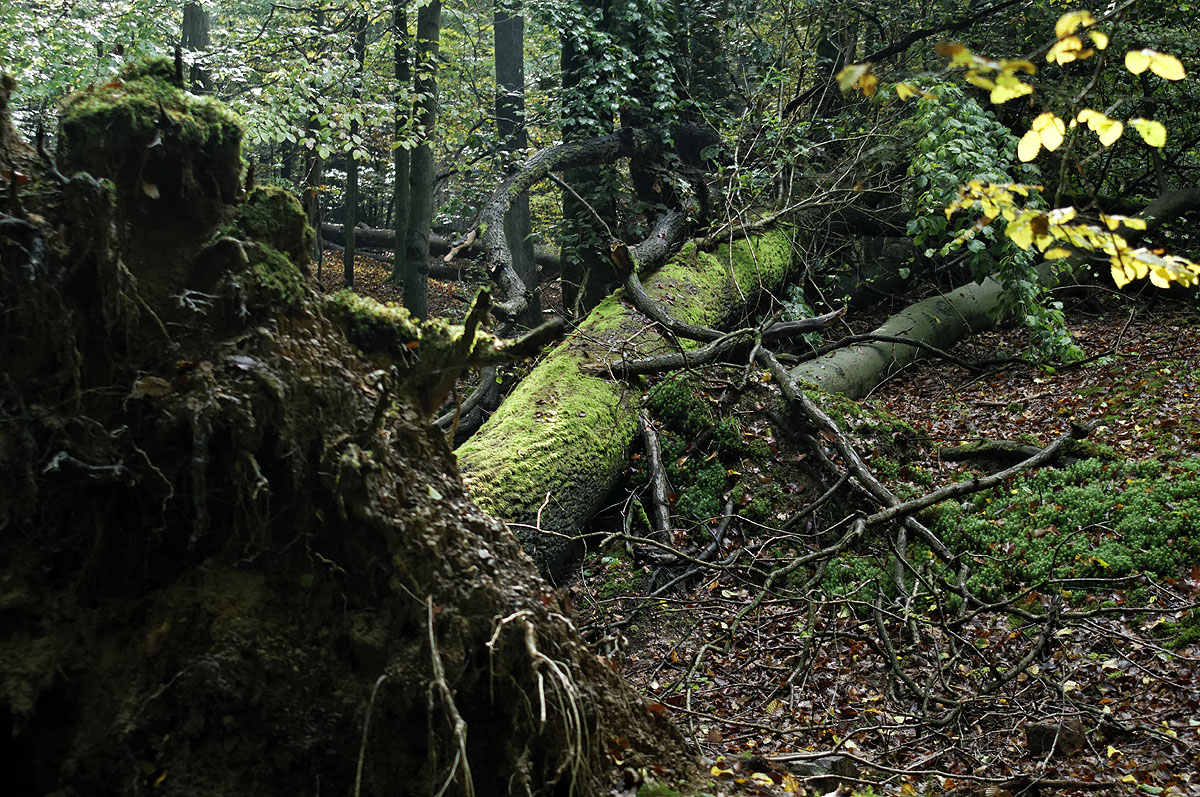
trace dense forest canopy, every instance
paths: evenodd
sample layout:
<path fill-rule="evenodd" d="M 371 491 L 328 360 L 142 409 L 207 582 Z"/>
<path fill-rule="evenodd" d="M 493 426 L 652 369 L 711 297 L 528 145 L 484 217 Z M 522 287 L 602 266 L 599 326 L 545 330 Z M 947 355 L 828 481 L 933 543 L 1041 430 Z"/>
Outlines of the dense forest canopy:
<path fill-rule="evenodd" d="M 1200 583 L 1200 350 L 1195 348 L 1200 196 L 1200 2 L 1132 0 L 1088 8 L 1056 0 L 466 0 L 15 0 L 0 7 L 0 353 L 0 475 L 18 487 L 0 502 L 0 616 L 15 619 L 0 643 L 0 730 L 11 724 L 14 752 L 0 756 L 30 793 L 297 793 L 326 776 L 334 793 L 610 794 L 895 792 L 1005 795 L 1112 790 L 1194 795 Z"/>

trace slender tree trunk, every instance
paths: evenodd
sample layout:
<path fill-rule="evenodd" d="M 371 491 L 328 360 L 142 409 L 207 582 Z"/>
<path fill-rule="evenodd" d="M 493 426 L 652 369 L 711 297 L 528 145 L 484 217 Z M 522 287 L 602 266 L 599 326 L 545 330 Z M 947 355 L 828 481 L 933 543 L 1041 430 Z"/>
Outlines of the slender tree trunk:
<path fill-rule="evenodd" d="M 415 110 L 419 142 L 411 154 L 409 169 L 409 214 L 405 244 L 408 265 L 405 274 L 404 305 L 414 317 L 425 318 L 428 313 L 429 238 L 431 233 L 434 204 L 435 173 L 432 145 L 438 109 L 437 90 L 437 57 L 439 48 L 441 0 L 432 0 L 418 11 L 416 33 L 416 66 L 414 87 L 417 98 Z"/>
<path fill-rule="evenodd" d="M 358 182 L 358 162 L 357 158 L 359 125 L 357 119 L 352 118 L 350 129 L 350 150 L 348 154 L 346 191 L 344 207 L 345 248 L 343 253 L 344 283 L 346 288 L 354 288 L 354 261 L 356 249 L 355 232 L 358 219 L 359 189 Z M 366 19 L 364 15 L 357 23 L 353 46 L 353 54 L 357 62 L 357 84 L 353 92 L 356 97 L 361 96 L 361 83 L 365 61 Z"/>
<path fill-rule="evenodd" d="M 183 9 L 183 19 L 181 40 L 180 44 L 183 49 L 194 52 L 208 49 L 210 43 L 211 11 L 199 2 L 186 2 Z M 190 90 L 195 93 L 211 90 L 211 80 L 206 71 L 197 63 L 193 63 L 190 70 L 189 81 Z"/>
<path fill-rule="evenodd" d="M 397 86 L 395 98 L 395 145 L 406 137 L 406 131 L 411 110 L 411 72 L 407 9 L 405 0 L 395 0 L 393 7 L 394 41 L 394 67 Z M 409 186 L 410 154 L 406 147 L 396 145 L 394 151 L 395 179 L 393 197 L 394 216 L 392 226 L 396 241 L 403 241 L 407 230 L 410 202 Z M 406 247 L 395 247 L 392 272 L 390 278 L 392 282 L 403 284 L 407 280 L 408 264 L 406 257 Z"/>
<path fill-rule="evenodd" d="M 317 268 L 318 281 L 323 275 L 323 256 L 321 206 L 319 187 L 323 185 L 325 160 L 316 147 L 306 151 L 303 187 L 302 204 L 309 223 L 315 231 L 312 256 Z M 315 13 L 314 20 L 317 30 L 323 30 L 325 21 L 325 12 L 319 8 Z M 306 130 L 311 134 L 315 133 L 316 125 L 315 115 L 311 111 L 306 122 Z M 318 44 L 318 55 L 321 48 Z"/>
<path fill-rule="evenodd" d="M 520 0 L 497 0 L 494 10 L 494 52 L 497 86 L 495 109 L 498 136 L 506 153 L 506 166 L 520 161 L 527 142 L 524 101 L 524 19 L 520 14 Z M 504 219 L 505 235 L 512 254 L 514 270 L 531 295 L 528 305 L 517 322 L 522 326 L 532 327 L 541 322 L 541 307 L 538 293 L 539 275 L 534 256 L 528 194 L 524 194 L 515 201 Z"/>

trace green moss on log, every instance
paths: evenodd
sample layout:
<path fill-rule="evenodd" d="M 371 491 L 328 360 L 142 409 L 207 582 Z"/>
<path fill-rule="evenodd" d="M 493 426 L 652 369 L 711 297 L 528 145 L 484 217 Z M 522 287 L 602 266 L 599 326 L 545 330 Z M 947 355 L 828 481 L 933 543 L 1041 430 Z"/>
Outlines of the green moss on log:
<path fill-rule="evenodd" d="M 630 443 L 636 433 L 639 390 L 631 390 L 626 384 L 581 371 L 581 365 L 603 364 L 621 356 L 642 357 L 674 350 L 677 344 L 664 338 L 644 317 L 623 304 L 621 291 L 599 304 L 572 335 L 535 368 L 483 427 L 457 451 L 460 466 L 477 503 L 490 513 L 510 522 L 532 526 L 540 521 L 542 530 L 575 535 L 595 512 L 624 468 Z M 777 290 L 791 269 L 792 240 L 789 231 L 777 228 L 707 253 L 690 244 L 658 272 L 643 278 L 648 293 L 674 317 L 695 324 L 718 326 L 745 314 L 763 289 Z M 570 547 L 553 537 L 519 531 L 518 535 L 546 572 L 553 574 L 570 557 Z"/>

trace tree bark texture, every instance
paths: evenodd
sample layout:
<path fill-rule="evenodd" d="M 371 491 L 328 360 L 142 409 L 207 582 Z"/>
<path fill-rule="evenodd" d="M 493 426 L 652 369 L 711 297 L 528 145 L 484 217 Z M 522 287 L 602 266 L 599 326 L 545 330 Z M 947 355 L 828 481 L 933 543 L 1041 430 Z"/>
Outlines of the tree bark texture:
<path fill-rule="evenodd" d="M 490 513 L 513 524 L 514 531 L 546 575 L 557 577 L 578 546 L 554 534 L 576 535 L 601 504 L 626 465 L 629 446 L 637 432 L 640 388 L 581 370 L 582 366 L 608 363 L 624 356 L 643 357 L 694 344 L 667 339 L 642 315 L 626 305 L 620 291 L 602 301 L 567 339 L 534 369 L 472 438 L 457 450 L 459 465 L 477 503 Z M 744 314 L 762 290 L 778 290 L 792 270 L 792 243 L 789 231 L 776 229 L 703 253 L 690 243 L 671 262 L 645 280 L 647 292 L 676 318 L 711 327 Z"/>
<path fill-rule="evenodd" d="M 1005 294 L 1000 282 L 989 276 L 981 283 L 970 283 L 947 293 L 917 302 L 891 317 L 871 334 L 902 337 L 919 341 L 944 350 L 967 335 L 994 328 L 1004 319 L 1002 312 Z M 802 364 L 789 372 L 793 377 L 828 392 L 839 393 L 855 399 L 864 397 L 885 380 L 908 365 L 927 355 L 927 351 L 906 344 L 881 342 L 851 346 Z M 1050 266 L 1041 266 L 1038 274 L 1045 285 L 1054 278 Z"/>
<path fill-rule="evenodd" d="M 211 11 L 199 2 L 187 2 L 184 6 L 180 45 L 183 49 L 194 52 L 206 50 L 211 44 L 210 30 L 211 26 Z M 190 70 L 189 79 L 190 90 L 194 93 L 211 90 L 211 83 L 208 73 L 197 63 L 193 63 Z"/>
<path fill-rule="evenodd" d="M 350 150 L 347 155 L 347 181 L 344 205 L 344 217 L 346 233 L 345 247 L 343 253 L 344 279 L 345 288 L 354 288 L 354 260 L 356 252 L 355 234 L 358 212 L 359 188 L 358 181 L 357 140 L 359 129 L 358 120 L 352 117 L 350 127 Z M 358 82 L 355 89 L 355 96 L 361 96 L 361 81 L 365 63 L 366 41 L 366 20 L 365 16 L 357 20 L 352 52 L 357 63 L 356 70 Z"/>
<path fill-rule="evenodd" d="M 429 244 L 434 206 L 434 193 L 436 178 L 432 141 L 435 133 L 438 107 L 437 90 L 437 60 L 439 49 L 441 0 L 432 0 L 429 4 L 420 8 L 417 16 L 416 39 L 416 66 L 414 90 L 417 98 L 415 113 L 418 129 L 419 143 L 411 154 L 409 169 L 410 186 L 408 227 L 405 240 L 407 267 L 404 283 L 404 305 L 415 318 L 426 318 L 428 311 L 428 290 Z"/>
<path fill-rule="evenodd" d="M 520 0 L 497 0 L 494 13 L 494 53 L 497 87 L 495 108 L 497 133 L 510 161 L 518 162 L 527 144 L 524 93 L 524 19 L 520 14 Z M 535 327 L 541 320 L 541 309 L 537 289 L 540 280 L 534 253 L 528 193 L 514 199 L 504 219 L 504 232 L 512 257 L 513 269 L 524 285 L 529 297 L 525 309 L 516 320 L 520 326 Z"/>
<path fill-rule="evenodd" d="M 645 157 L 657 147 L 654 139 L 644 131 L 626 128 L 617 132 L 583 141 L 563 143 L 540 151 L 525 162 L 519 171 L 509 177 L 495 190 L 479 216 L 478 225 L 485 250 L 488 254 L 488 266 L 503 295 L 495 304 L 495 312 L 506 319 L 516 319 L 524 309 L 527 298 L 524 286 L 513 268 L 503 221 L 514 201 L 527 193 L 529 188 L 555 171 L 611 163 L 621 157 Z M 564 296 L 569 281 L 564 256 L 563 261 Z M 600 255 L 594 251 L 591 256 L 600 260 Z"/>

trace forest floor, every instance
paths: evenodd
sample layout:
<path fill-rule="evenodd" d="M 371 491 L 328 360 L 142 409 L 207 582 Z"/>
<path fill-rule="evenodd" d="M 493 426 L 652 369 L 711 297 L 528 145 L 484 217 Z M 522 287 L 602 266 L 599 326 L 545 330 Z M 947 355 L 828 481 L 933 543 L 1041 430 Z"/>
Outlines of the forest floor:
<path fill-rule="evenodd" d="M 986 471 L 986 463 L 948 461 L 945 447 L 984 439 L 1045 445 L 1074 423 L 1101 422 L 1090 439 L 1101 458 L 1064 468 L 1061 481 L 1014 480 L 963 507 L 1012 534 L 996 538 L 974 560 L 1020 583 L 1011 605 L 1063 613 L 1058 625 L 1023 621 L 1001 611 L 979 611 L 963 624 L 943 622 L 943 607 L 910 600 L 911 615 L 887 618 L 894 650 L 882 650 L 870 601 L 828 578 L 814 591 L 799 578 L 763 596 L 761 574 L 805 549 L 800 538 L 762 524 L 739 537 L 752 561 L 713 569 L 684 586 L 645 597 L 652 566 L 610 549 L 588 556 L 572 589 L 583 628 L 656 708 L 670 712 L 692 740 L 705 768 L 692 789 L 698 794 L 824 794 L 837 788 L 900 794 L 975 795 L 1123 793 L 1200 796 L 1200 624 L 1193 608 L 1200 602 L 1200 559 L 1157 576 L 1138 570 L 1142 549 L 1123 568 L 1102 559 L 1129 541 L 1127 506 L 1163 513 L 1142 520 L 1195 536 L 1198 523 L 1186 514 L 1200 498 L 1200 313 L 1190 304 L 1135 305 L 1120 296 L 1102 294 L 1068 309 L 1072 333 L 1088 359 L 1056 369 L 1014 360 L 981 373 L 933 360 L 922 361 L 887 382 L 867 402 L 909 423 L 915 432 L 903 464 L 888 468 L 886 483 L 905 498 Z M 1023 583 L 1004 562 L 1030 556 L 1043 536 L 1056 555 L 1073 549 L 1082 577 Z M 1029 336 L 1023 329 L 1005 329 L 964 340 L 953 353 L 971 362 L 1026 351 Z M 358 290 L 383 301 L 399 300 L 385 263 L 364 258 L 357 265 Z M 474 293 L 466 283 L 430 281 L 431 312 L 456 318 Z M 670 794 L 632 772 L 612 794 Z M 1042 504 L 1079 516 L 1075 529 L 1038 515 Z M 845 566 L 860 574 L 862 560 L 886 563 L 889 552 L 883 545 Z M 341 288 L 340 258 L 324 268 L 327 291 Z M 1063 496 L 1082 490 L 1075 499 L 1095 504 L 1099 514 L 1087 517 Z M 830 753 L 841 755 L 840 777 L 827 776 Z M 878 318 L 851 319 L 855 333 L 868 331 Z M 1141 545 L 1176 545 L 1148 533 Z M 1033 638 L 1045 628 L 1053 634 L 1040 648 Z M 558 294 L 552 287 L 542 302 L 554 308 Z"/>
<path fill-rule="evenodd" d="M 389 280 L 391 269 L 390 262 L 362 255 L 355 257 L 355 275 L 356 291 L 379 301 L 401 303 L 403 296 L 402 288 Z M 469 281 L 447 281 L 430 279 L 428 283 L 430 315 L 458 320 L 463 317 L 479 285 Z M 342 252 L 326 249 L 320 275 L 321 288 L 328 293 L 337 292 L 344 287 Z M 556 279 L 542 285 L 540 295 L 543 307 L 552 311 L 561 312 L 561 287 Z M 471 265 L 469 261 L 459 258 L 449 264 L 438 261 L 437 265 L 456 265 L 465 270 Z"/>
<path fill-rule="evenodd" d="M 1001 534 L 975 558 L 981 570 L 1000 562 L 1005 577 L 1020 580 L 1003 562 L 1025 557 L 1043 535 L 1065 549 L 1069 539 L 1085 539 L 1079 573 L 1094 577 L 1017 584 L 1019 602 L 1039 610 L 1059 601 L 1070 618 L 1053 628 L 1050 643 L 1030 657 L 1038 625 L 989 611 L 953 628 L 942 620 L 942 606 L 915 606 L 905 618 L 887 616 L 895 652 L 881 649 L 871 601 L 827 576 L 817 590 L 776 589 L 743 616 L 739 614 L 761 596 L 762 573 L 807 549 L 781 530 L 757 528 L 744 544 L 759 568 L 746 564 L 711 570 L 689 589 L 638 597 L 651 569 L 607 550 L 584 562 L 576 590 L 586 630 L 605 642 L 627 678 L 677 717 L 709 767 L 700 793 L 825 793 L 838 784 L 801 764 L 836 751 L 854 763 L 855 778 L 842 778 L 847 787 L 905 794 L 1123 793 L 1200 795 L 1200 628 L 1194 608 L 1200 600 L 1200 559 L 1174 566 L 1165 577 L 1137 571 L 1137 556 L 1123 569 L 1100 558 L 1134 543 L 1122 502 L 1163 514 L 1140 519 L 1196 536 L 1197 458 L 1200 453 L 1200 316 L 1190 304 L 1138 308 L 1115 296 L 1070 310 L 1069 323 L 1087 361 L 1051 369 L 1017 362 L 982 375 L 928 359 L 879 387 L 872 401 L 913 426 L 917 445 L 885 481 L 904 498 L 987 470 L 941 458 L 942 447 L 986 439 L 1045 445 L 1075 423 L 1102 422 L 1091 437 L 1106 461 L 1075 481 L 1013 480 L 976 501 L 990 525 L 1011 527 L 1011 539 Z M 1025 330 L 1008 329 L 973 337 L 953 352 L 968 361 L 1026 350 Z M 1073 513 L 1065 495 L 1086 488 L 1080 495 L 1100 510 L 1071 528 L 1021 521 L 1057 500 Z M 883 544 L 863 555 L 850 573 L 880 572 L 860 566 L 864 557 L 886 564 L 890 551 Z M 1176 544 L 1150 535 L 1143 544 Z"/>

